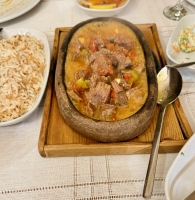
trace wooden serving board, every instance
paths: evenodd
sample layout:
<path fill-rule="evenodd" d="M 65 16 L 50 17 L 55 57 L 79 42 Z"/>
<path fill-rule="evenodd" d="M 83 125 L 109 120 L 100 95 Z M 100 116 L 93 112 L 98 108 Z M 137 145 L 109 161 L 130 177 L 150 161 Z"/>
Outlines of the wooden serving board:
<path fill-rule="evenodd" d="M 150 153 L 157 119 L 160 107 L 157 104 L 156 110 L 152 119 L 151 123 L 146 131 L 138 137 L 125 142 L 115 143 L 101 143 L 84 137 L 72 130 L 64 121 L 59 111 L 54 87 L 55 71 L 58 55 L 59 48 L 60 48 L 65 36 L 71 28 L 56 28 L 55 35 L 54 44 L 52 57 L 50 74 L 48 82 L 42 122 L 38 144 L 38 149 L 41 156 L 46 157 L 75 156 L 111 155 L 128 154 L 137 154 Z M 159 151 L 161 153 L 167 153 L 178 152 L 192 134 L 192 132 L 178 99 L 174 104 L 168 106 L 165 114 Z M 136 26 L 142 31 L 146 38 L 160 67 L 164 66 L 166 62 L 158 35 L 156 24 L 141 24 Z"/>

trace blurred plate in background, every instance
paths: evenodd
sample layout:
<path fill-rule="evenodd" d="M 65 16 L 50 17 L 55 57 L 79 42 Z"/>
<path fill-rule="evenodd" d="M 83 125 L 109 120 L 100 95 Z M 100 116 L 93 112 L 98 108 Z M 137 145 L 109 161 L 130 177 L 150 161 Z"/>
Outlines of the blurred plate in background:
<path fill-rule="evenodd" d="M 195 6 L 195 0 L 186 0 L 186 1 Z"/>
<path fill-rule="evenodd" d="M 90 16 L 95 17 L 109 17 L 114 16 L 118 14 L 126 7 L 127 7 L 127 6 L 130 1 L 131 0 L 126 0 L 126 1 L 122 6 L 114 8 L 108 9 L 95 9 L 89 8 L 82 6 L 82 2 L 85 0 L 76 0 L 76 3 L 77 5 L 82 11 Z"/>
<path fill-rule="evenodd" d="M 195 146 L 194 148 L 195 140 L 195 135 L 194 133 L 191 137 L 183 147 L 178 154 L 176 158 L 170 168 L 167 174 L 165 181 L 165 191 L 166 199 L 169 200 L 182 200 L 187 196 L 193 192 L 195 188 L 195 172 L 194 174 L 195 166 Z"/>
<path fill-rule="evenodd" d="M 0 23 L 5 22 L 9 20 L 13 19 L 27 12 L 37 5 L 41 0 L 13 0 L 9 1 L 5 0 L 0 0 Z"/>
<path fill-rule="evenodd" d="M 195 61 L 195 52 L 190 53 L 186 53 L 181 51 L 178 53 L 172 48 L 173 43 L 178 41 L 180 34 L 181 30 L 191 25 L 195 24 L 195 14 L 189 14 L 191 15 L 187 15 L 180 20 L 177 25 L 170 38 L 166 49 L 166 53 L 168 57 L 172 62 L 177 63 L 190 62 Z"/>

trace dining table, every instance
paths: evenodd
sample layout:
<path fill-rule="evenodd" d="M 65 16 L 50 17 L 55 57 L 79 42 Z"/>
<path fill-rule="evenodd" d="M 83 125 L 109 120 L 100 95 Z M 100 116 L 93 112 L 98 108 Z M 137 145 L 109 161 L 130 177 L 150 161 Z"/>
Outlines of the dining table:
<path fill-rule="evenodd" d="M 96 155 L 43 157 L 38 150 L 38 144 L 44 109 L 45 95 L 37 109 L 26 119 L 19 123 L 7 126 L 0 126 L 0 199 L 3 200 L 58 200 L 109 200 L 144 200 L 143 191 L 150 155 L 149 153 L 126 154 L 122 155 L 112 154 Z M 72 27 L 81 22 L 92 18 L 77 6 L 75 0 L 41 0 L 38 4 L 27 12 L 17 17 L 0 23 L 0 27 L 6 30 L 20 28 L 35 29 L 44 33 L 49 41 L 50 51 L 52 56 L 56 28 Z M 179 22 L 168 19 L 163 14 L 163 9 L 167 6 L 176 4 L 176 0 L 130 0 L 129 4 L 122 12 L 118 13 L 115 17 L 123 19 L 135 24 L 147 24 L 152 23 L 156 25 L 160 41 L 167 63 L 171 63 L 166 54 L 166 47 L 173 31 Z M 181 69 L 183 81 L 183 87 L 179 99 L 182 107 L 193 132 L 195 132 L 195 76 L 195 71 L 189 72 L 185 69 Z M 172 153 L 160 153 L 158 157 L 153 189 L 151 200 L 165 200 L 165 179 L 168 171 L 179 152 Z M 184 5 L 195 14 L 195 6 L 184 0 Z"/>

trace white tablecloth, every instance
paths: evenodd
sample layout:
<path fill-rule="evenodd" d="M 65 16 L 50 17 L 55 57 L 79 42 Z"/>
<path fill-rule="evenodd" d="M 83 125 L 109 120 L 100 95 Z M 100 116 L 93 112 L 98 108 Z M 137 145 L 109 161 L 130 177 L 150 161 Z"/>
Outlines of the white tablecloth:
<path fill-rule="evenodd" d="M 90 157 L 43 158 L 39 155 L 37 146 L 42 118 L 43 101 L 38 109 L 25 121 L 16 125 L 5 127 L 0 127 L 0 199 L 19 200 L 33 199 L 37 200 L 48 199 L 82 200 L 109 199 L 124 199 L 140 200 L 144 198 L 142 196 L 145 177 L 149 159 L 149 155 L 94 156 Z M 79 10 L 73 0 L 42 0 L 37 6 L 27 13 L 17 18 L 1 24 L 0 26 L 8 29 L 21 27 L 38 29 L 44 32 L 47 36 L 52 50 L 54 35 L 54 31 L 56 27 L 71 27 L 82 21 L 91 18 Z M 176 0 L 131 0 L 129 7 L 117 16 L 136 24 L 151 23 L 156 23 L 163 48 L 165 48 L 171 33 L 178 22 L 172 21 L 164 17 L 162 13 L 163 8 L 168 5 L 174 4 Z M 165 200 L 164 183 L 167 172 L 177 154 L 160 154 L 158 160 L 152 200 Z M 191 102 L 191 114 L 187 111 L 189 122 L 194 125 L 195 107 L 193 103 L 195 100 L 194 91 L 195 81 L 192 75 L 188 76 L 187 72 L 183 70 L 184 82 L 184 87 L 180 98 L 183 106 Z M 195 7 L 192 6 L 185 2 L 185 3 L 195 14 Z M 186 98 L 185 93 L 191 93 L 192 95 Z M 193 131 L 195 132 L 195 128 L 192 124 Z"/>

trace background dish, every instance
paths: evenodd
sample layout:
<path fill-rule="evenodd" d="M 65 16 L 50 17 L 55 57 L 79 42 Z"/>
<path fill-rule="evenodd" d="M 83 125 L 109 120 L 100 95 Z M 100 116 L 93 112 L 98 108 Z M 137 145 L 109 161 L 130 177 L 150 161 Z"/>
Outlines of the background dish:
<path fill-rule="evenodd" d="M 50 49 L 48 40 L 45 34 L 40 31 L 33 29 L 17 28 L 19 29 L 13 29 L 7 30 L 3 29 L 2 34 L 3 38 L 4 36 L 7 38 L 18 34 L 23 35 L 27 33 L 29 33 L 29 35 L 34 36 L 39 40 L 41 40 L 44 46 L 44 50 L 46 59 L 46 66 L 44 70 L 43 77 L 43 84 L 41 90 L 38 94 L 34 105 L 31 110 L 27 112 L 21 116 L 15 119 L 5 122 L 0 122 L 0 127 L 2 126 L 6 126 L 18 123 L 24 120 L 35 111 L 35 110 L 38 106 L 43 96 L 47 83 L 50 67 Z"/>
<path fill-rule="evenodd" d="M 81 0 L 76 0 L 76 3 L 78 7 L 84 11 L 84 12 L 93 17 L 110 17 L 116 15 L 120 12 L 127 6 L 130 1 L 131 0 L 127 0 L 125 4 L 124 5 L 117 8 L 102 10 L 97 9 L 93 9 L 87 8 L 83 6 L 79 3 L 80 1 Z"/>
<path fill-rule="evenodd" d="M 194 191 L 195 185 L 195 175 L 194 171 L 195 167 L 195 154 L 194 147 L 195 139 L 195 135 L 194 133 L 191 137 L 180 151 L 177 156 L 169 170 L 166 177 L 165 182 L 165 191 L 166 199 L 169 200 L 181 200 L 185 198 L 187 196 L 193 191 Z"/>
<path fill-rule="evenodd" d="M 172 45 L 174 42 L 178 41 L 178 40 L 181 30 L 185 28 L 190 25 L 195 24 L 195 14 L 190 14 L 192 15 L 188 15 L 182 18 L 178 23 L 170 38 L 166 49 L 166 53 L 168 57 L 171 61 L 175 63 L 190 62 L 195 61 L 195 52 L 190 53 L 186 53 L 181 51 L 178 53 L 173 50 Z"/>
<path fill-rule="evenodd" d="M 186 1 L 195 6 L 195 0 L 186 0 Z"/>
<path fill-rule="evenodd" d="M 14 0 L 10 1 L 2 0 L 0 2 L 0 23 L 5 22 L 9 20 L 13 19 L 27 12 L 37 5 L 40 1 L 41 0 Z"/>

